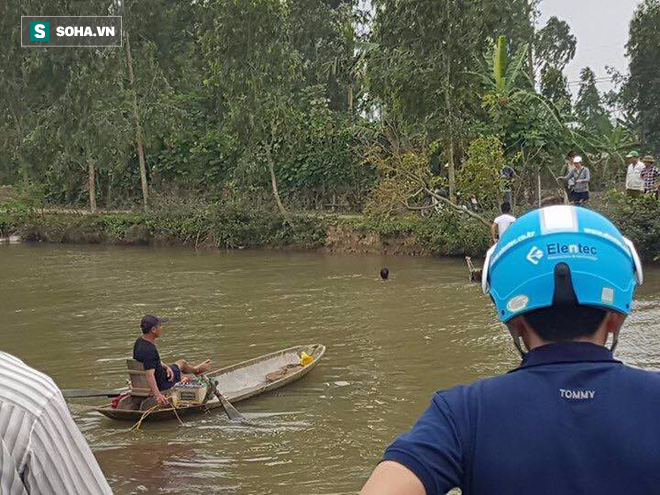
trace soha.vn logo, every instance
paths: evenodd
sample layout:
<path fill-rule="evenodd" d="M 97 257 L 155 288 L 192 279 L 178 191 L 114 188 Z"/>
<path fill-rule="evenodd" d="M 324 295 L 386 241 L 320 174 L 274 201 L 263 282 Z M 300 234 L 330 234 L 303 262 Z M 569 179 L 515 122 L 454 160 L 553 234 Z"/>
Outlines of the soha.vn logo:
<path fill-rule="evenodd" d="M 30 22 L 30 41 L 50 41 L 50 22 Z"/>

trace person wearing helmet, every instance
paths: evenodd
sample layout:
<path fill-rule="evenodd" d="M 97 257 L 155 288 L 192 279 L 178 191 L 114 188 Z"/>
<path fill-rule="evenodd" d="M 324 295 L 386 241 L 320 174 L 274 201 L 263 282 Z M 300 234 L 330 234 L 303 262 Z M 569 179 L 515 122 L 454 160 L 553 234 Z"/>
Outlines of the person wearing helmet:
<path fill-rule="evenodd" d="M 383 458 L 362 490 L 363 495 L 435 495 L 459 486 L 463 494 L 657 493 L 660 486 L 660 420 L 660 374 L 629 367 L 612 357 L 623 322 L 631 310 L 635 290 L 643 281 L 641 263 L 633 245 L 606 217 L 587 209 L 561 204 L 533 211 L 519 218 L 487 253 L 481 286 L 494 303 L 499 319 L 506 325 L 523 360 L 520 366 L 507 374 L 435 393 L 430 406 L 408 433 L 401 434 L 386 450 Z"/>

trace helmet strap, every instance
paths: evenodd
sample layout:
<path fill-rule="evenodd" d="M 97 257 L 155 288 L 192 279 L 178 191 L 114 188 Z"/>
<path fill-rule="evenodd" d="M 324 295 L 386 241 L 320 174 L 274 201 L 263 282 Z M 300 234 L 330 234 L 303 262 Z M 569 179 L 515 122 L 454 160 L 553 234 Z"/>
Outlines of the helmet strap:
<path fill-rule="evenodd" d="M 521 357 L 524 359 L 526 354 L 523 349 L 520 336 L 518 330 L 511 325 L 506 324 L 507 327 L 512 337 L 513 342 Z"/>
<path fill-rule="evenodd" d="M 614 353 L 617 347 L 618 343 L 618 338 L 619 332 L 617 331 L 613 333 L 613 337 L 612 342 L 610 349 L 611 352 Z"/>

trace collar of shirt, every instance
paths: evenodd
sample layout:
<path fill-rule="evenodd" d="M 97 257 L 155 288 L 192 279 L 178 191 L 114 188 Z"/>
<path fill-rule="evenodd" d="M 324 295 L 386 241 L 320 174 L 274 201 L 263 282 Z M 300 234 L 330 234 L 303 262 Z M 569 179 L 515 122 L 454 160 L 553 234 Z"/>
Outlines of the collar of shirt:
<path fill-rule="evenodd" d="M 511 371 L 515 371 L 531 367 L 554 364 L 594 362 L 622 363 L 614 358 L 612 352 L 603 346 L 587 342 L 570 342 L 568 343 L 554 343 L 545 345 L 534 349 L 526 354 L 519 368 Z"/>

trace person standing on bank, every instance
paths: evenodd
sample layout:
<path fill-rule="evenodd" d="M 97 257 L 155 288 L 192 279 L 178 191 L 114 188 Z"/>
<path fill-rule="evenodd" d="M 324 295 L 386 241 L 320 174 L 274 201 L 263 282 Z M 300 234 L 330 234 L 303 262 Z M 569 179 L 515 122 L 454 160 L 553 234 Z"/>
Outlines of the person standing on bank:
<path fill-rule="evenodd" d="M 642 162 L 644 163 L 644 168 L 641 173 L 641 176 L 644 181 L 644 190 L 645 194 L 653 194 L 657 195 L 660 188 L 660 171 L 654 166 L 655 160 L 652 156 L 648 155 L 642 158 Z"/>
<path fill-rule="evenodd" d="M 641 175 L 645 165 L 640 161 L 638 152 L 633 150 L 628 153 L 626 157 L 629 164 L 627 170 L 625 187 L 626 185 L 626 195 L 633 197 L 637 197 L 643 194 L 645 189 L 644 184 L 644 180 Z"/>
<path fill-rule="evenodd" d="M 531 493 L 538 495 L 589 493 L 604 495 L 626 493 L 657 493 L 660 485 L 660 449 L 657 442 L 660 437 L 660 374 L 624 365 L 613 357 L 620 330 L 632 307 L 636 287 L 644 282 L 641 264 L 634 247 L 607 218 L 591 210 L 561 204 L 533 211 L 519 218 L 487 253 L 482 276 L 483 291 L 491 297 L 500 320 L 506 325 L 522 358 L 521 366 L 507 374 L 435 393 L 430 406 L 409 432 L 400 436 L 390 445 L 362 491 L 362 495 L 437 495 L 459 486 L 463 494 L 512 494 Z"/>
<path fill-rule="evenodd" d="M 504 202 L 501 206 L 502 215 L 496 217 L 491 227 L 491 235 L 493 243 L 497 243 L 504 233 L 509 227 L 512 223 L 516 221 L 516 217 L 510 214 L 511 206 L 508 202 Z"/>
<path fill-rule="evenodd" d="M 575 168 L 573 161 L 577 154 L 575 151 L 571 151 L 567 154 L 566 159 L 563 175 L 567 176 L 573 172 Z M 565 198 L 565 202 L 573 203 L 573 199 L 574 179 L 571 179 L 564 184 Z"/>
<path fill-rule="evenodd" d="M 153 396 L 160 405 L 166 405 L 170 402 L 161 392 L 169 389 L 182 380 L 182 374 L 200 374 L 210 370 L 211 361 L 207 360 L 195 366 L 189 365 L 183 358 L 168 366 L 162 363 L 155 344 L 156 339 L 160 337 L 162 330 L 162 324 L 168 320 L 151 315 L 145 315 L 141 321 L 142 335 L 136 340 L 133 350 L 133 359 L 143 364 Z"/>
<path fill-rule="evenodd" d="M 572 196 L 570 200 L 571 204 L 583 206 L 589 201 L 589 189 L 590 173 L 589 169 L 582 164 L 582 156 L 575 156 L 573 159 L 574 169 L 561 179 L 566 180 L 568 184 L 574 183 L 572 192 Z"/>
<path fill-rule="evenodd" d="M 21 495 L 34 494 L 111 495 L 112 491 L 84 437 L 73 420 L 60 390 L 50 377 L 28 366 L 19 359 L 7 353 L 0 352 L 0 495 Z"/>

